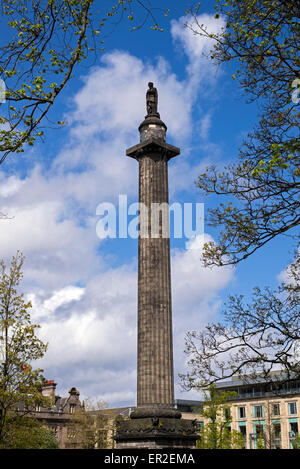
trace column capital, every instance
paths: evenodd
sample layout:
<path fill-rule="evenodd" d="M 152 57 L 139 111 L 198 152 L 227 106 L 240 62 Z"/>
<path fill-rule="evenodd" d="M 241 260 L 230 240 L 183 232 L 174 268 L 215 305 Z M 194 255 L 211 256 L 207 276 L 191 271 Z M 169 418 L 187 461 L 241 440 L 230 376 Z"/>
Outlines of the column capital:
<path fill-rule="evenodd" d="M 165 159 L 168 161 L 172 158 L 180 154 L 180 150 L 179 148 L 159 140 L 152 138 L 133 146 L 126 150 L 126 155 L 133 158 L 137 160 L 144 156 L 148 156 L 155 159 L 157 158 L 161 159 Z"/>

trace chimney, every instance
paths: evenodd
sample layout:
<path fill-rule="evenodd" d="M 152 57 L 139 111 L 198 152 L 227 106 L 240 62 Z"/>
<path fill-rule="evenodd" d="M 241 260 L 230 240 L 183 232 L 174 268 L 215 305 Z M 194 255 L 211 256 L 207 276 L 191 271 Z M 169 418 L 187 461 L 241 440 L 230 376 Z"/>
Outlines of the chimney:
<path fill-rule="evenodd" d="M 49 381 L 45 381 L 42 385 L 42 394 L 44 397 L 48 397 L 52 399 L 51 400 L 55 401 L 55 392 L 57 384 L 57 383 L 54 382 L 54 380 L 47 380 Z"/>
<path fill-rule="evenodd" d="M 72 387 L 69 391 L 70 396 L 75 396 L 79 397 L 80 393 L 75 387 Z"/>

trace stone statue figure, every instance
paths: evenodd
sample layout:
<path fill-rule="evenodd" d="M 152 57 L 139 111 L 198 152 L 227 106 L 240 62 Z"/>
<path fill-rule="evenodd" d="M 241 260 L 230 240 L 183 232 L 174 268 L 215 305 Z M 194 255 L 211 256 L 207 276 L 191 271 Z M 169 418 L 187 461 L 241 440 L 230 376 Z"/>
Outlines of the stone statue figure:
<path fill-rule="evenodd" d="M 157 115 L 158 113 L 158 93 L 156 88 L 154 87 L 152 82 L 147 83 L 149 88 L 148 88 L 146 96 L 146 100 L 147 114 L 150 115 Z"/>

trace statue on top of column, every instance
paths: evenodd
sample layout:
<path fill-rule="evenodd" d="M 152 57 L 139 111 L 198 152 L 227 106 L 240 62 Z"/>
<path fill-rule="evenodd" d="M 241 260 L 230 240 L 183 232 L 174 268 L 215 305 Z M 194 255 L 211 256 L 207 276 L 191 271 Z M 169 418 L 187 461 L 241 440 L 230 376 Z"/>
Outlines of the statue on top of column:
<path fill-rule="evenodd" d="M 154 87 L 152 82 L 147 83 L 149 88 L 148 88 L 146 96 L 146 100 L 147 114 L 148 116 L 153 115 L 158 115 L 158 93 L 156 88 Z"/>

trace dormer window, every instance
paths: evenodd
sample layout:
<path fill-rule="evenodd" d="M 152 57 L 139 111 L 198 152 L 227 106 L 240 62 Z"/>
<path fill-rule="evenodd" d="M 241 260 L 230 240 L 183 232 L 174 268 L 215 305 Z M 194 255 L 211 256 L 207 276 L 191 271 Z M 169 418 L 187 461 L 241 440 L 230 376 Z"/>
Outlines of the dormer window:
<path fill-rule="evenodd" d="M 71 414 L 75 413 L 76 405 L 77 404 L 71 403 L 70 406 L 70 413 L 73 413 Z"/>

